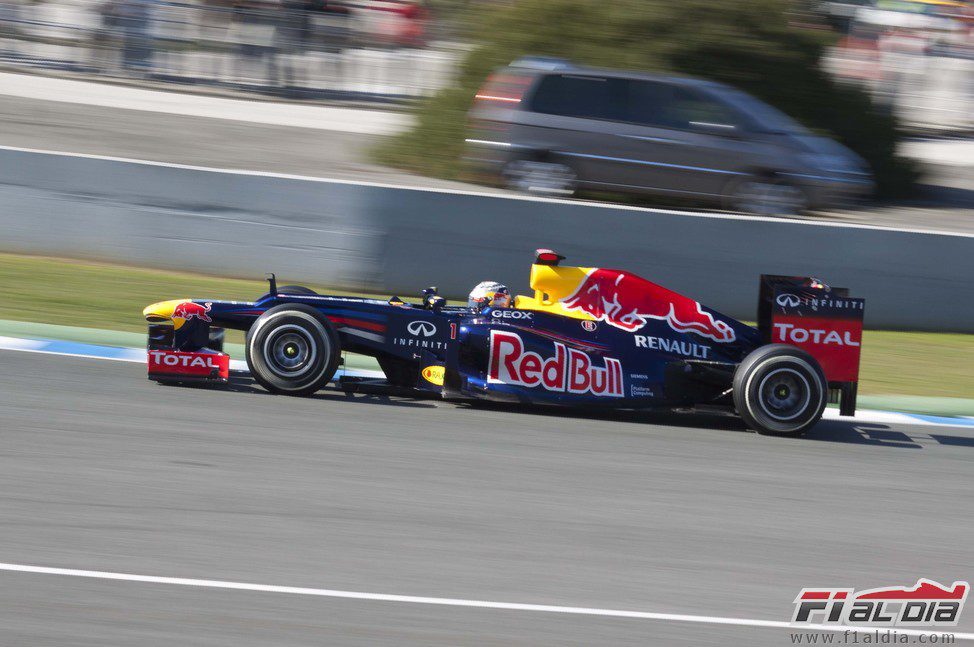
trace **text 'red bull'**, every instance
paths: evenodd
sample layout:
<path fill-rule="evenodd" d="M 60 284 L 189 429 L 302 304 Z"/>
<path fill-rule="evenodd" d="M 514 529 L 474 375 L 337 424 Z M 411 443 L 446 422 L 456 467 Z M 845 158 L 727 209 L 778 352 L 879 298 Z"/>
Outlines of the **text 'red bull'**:
<path fill-rule="evenodd" d="M 180 318 L 187 320 L 194 318 L 209 323 L 213 320 L 207 315 L 211 308 L 211 302 L 204 305 L 200 305 L 192 302 L 184 302 L 176 306 L 173 311 L 172 318 Z"/>
<path fill-rule="evenodd" d="M 623 397 L 623 375 L 621 361 L 611 358 L 605 358 L 605 367 L 595 367 L 587 354 L 554 342 L 554 357 L 545 358 L 534 352 L 526 351 L 522 339 L 515 333 L 491 330 L 488 382 L 534 387 L 540 386 L 548 391 L 581 394 L 590 393 L 597 396 Z"/>
<path fill-rule="evenodd" d="M 720 343 L 727 343 L 735 341 L 735 331 L 725 322 L 715 319 L 711 314 L 703 311 L 700 303 L 634 275 L 616 270 L 597 268 L 590 273 L 582 284 L 573 294 L 562 301 L 565 308 L 584 311 L 596 319 L 630 332 L 640 329 L 651 319 L 665 320 L 673 330 L 680 332 L 692 332 Z"/>

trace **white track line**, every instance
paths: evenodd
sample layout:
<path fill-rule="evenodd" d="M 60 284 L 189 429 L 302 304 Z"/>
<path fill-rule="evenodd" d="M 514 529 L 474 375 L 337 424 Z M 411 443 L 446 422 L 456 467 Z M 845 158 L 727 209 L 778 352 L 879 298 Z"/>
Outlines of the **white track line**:
<path fill-rule="evenodd" d="M 0 349 L 7 350 L 29 351 L 42 352 L 38 349 L 42 348 L 48 343 L 41 340 L 18 338 L 14 337 L 0 336 Z"/>
<path fill-rule="evenodd" d="M 750 215 L 642 207 L 584 200 L 576 200 L 520 195 L 509 193 L 404 185 L 388 183 L 330 178 L 240 169 L 212 167 L 92 154 L 76 153 L 24 147 L 0 146 L 0 150 L 5 150 L 74 158 L 108 161 L 205 172 L 348 185 L 478 197 L 494 199 L 561 204 L 574 207 L 586 207 L 721 220 L 755 221 L 798 226 L 872 230 L 914 234 L 947 236 L 963 238 L 974 238 L 974 233 L 926 229 L 916 229 L 830 221 L 789 219 L 784 217 L 767 217 Z"/>
<path fill-rule="evenodd" d="M 789 629 L 796 631 L 830 631 L 863 630 L 864 627 L 811 625 L 794 625 L 790 622 L 726 617 L 648 612 L 586 607 L 515 603 L 480 600 L 376 593 L 314 588 L 285 586 L 202 579 L 141 575 L 125 573 L 61 568 L 5 563 L 0 563 L 0 571 L 6 571 L 124 581 L 258 592 L 390 602 L 501 610 L 612 617 L 690 623 Z M 939 632 L 890 628 L 894 632 L 911 636 L 928 636 L 945 632 Z M 974 640 L 974 633 L 954 633 L 956 640 Z"/>

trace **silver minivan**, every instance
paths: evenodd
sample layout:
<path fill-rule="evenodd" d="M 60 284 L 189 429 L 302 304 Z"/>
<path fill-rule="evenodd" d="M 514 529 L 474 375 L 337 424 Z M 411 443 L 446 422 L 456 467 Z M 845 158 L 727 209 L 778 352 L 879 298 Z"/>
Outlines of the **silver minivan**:
<path fill-rule="evenodd" d="M 567 197 L 580 190 L 677 196 L 750 213 L 787 214 L 842 205 L 872 193 L 872 176 L 863 160 L 847 148 L 827 138 L 813 134 L 780 111 L 731 86 L 699 79 L 579 67 L 560 60 L 533 58 L 519 61 L 492 74 L 478 93 L 470 115 L 467 159 L 480 169 L 499 176 L 512 189 Z"/>

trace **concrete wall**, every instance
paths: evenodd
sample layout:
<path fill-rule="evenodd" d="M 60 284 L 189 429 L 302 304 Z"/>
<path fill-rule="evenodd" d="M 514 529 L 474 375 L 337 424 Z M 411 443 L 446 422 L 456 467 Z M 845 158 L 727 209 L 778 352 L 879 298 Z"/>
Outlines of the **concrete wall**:
<path fill-rule="evenodd" d="M 0 150 L 0 250 L 102 259 L 161 268 L 183 268 L 226 275 L 262 277 L 264 271 L 351 288 L 378 286 L 381 280 L 374 272 L 381 233 L 368 215 L 369 192 L 350 185 L 334 191 L 330 184 L 97 159 Z"/>
<path fill-rule="evenodd" d="M 761 272 L 817 276 L 867 299 L 867 326 L 974 332 L 974 236 L 946 235 L 739 218 L 713 217 L 549 200 L 537 200 L 369 186 L 5 150 L 0 150 L 0 250 L 95 258 L 156 267 L 189 269 L 227 275 L 259 277 L 272 270 L 285 280 L 412 294 L 431 284 L 450 296 L 463 296 L 479 280 L 495 279 L 527 292 L 527 271 L 535 247 L 553 247 L 578 264 L 626 268 L 685 293 L 727 314 L 748 320 L 755 317 L 758 276 Z"/>

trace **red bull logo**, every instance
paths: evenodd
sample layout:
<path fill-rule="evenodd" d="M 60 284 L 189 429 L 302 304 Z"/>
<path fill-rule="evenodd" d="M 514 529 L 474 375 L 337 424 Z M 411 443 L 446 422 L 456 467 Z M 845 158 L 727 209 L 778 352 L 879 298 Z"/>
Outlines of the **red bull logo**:
<path fill-rule="evenodd" d="M 187 320 L 194 318 L 209 323 L 213 320 L 207 315 L 211 308 L 212 303 L 208 303 L 201 305 L 187 301 L 176 306 L 173 311 L 172 318 L 180 318 Z"/>
<path fill-rule="evenodd" d="M 612 397 L 623 397 L 623 374 L 621 361 L 611 358 L 604 358 L 605 367 L 594 366 L 588 355 L 558 342 L 554 343 L 554 357 L 544 358 L 536 353 L 526 350 L 519 334 L 502 331 L 491 331 L 488 376 L 488 382 L 518 385 L 528 387 L 541 387 L 549 391 Z"/>
<path fill-rule="evenodd" d="M 673 330 L 681 333 L 692 332 L 720 343 L 733 342 L 736 337 L 733 329 L 725 322 L 715 319 L 710 313 L 704 312 L 698 302 L 634 275 L 616 270 L 597 268 L 590 272 L 579 288 L 561 302 L 566 309 L 584 311 L 596 319 L 630 332 L 640 329 L 651 319 L 665 320 Z"/>

